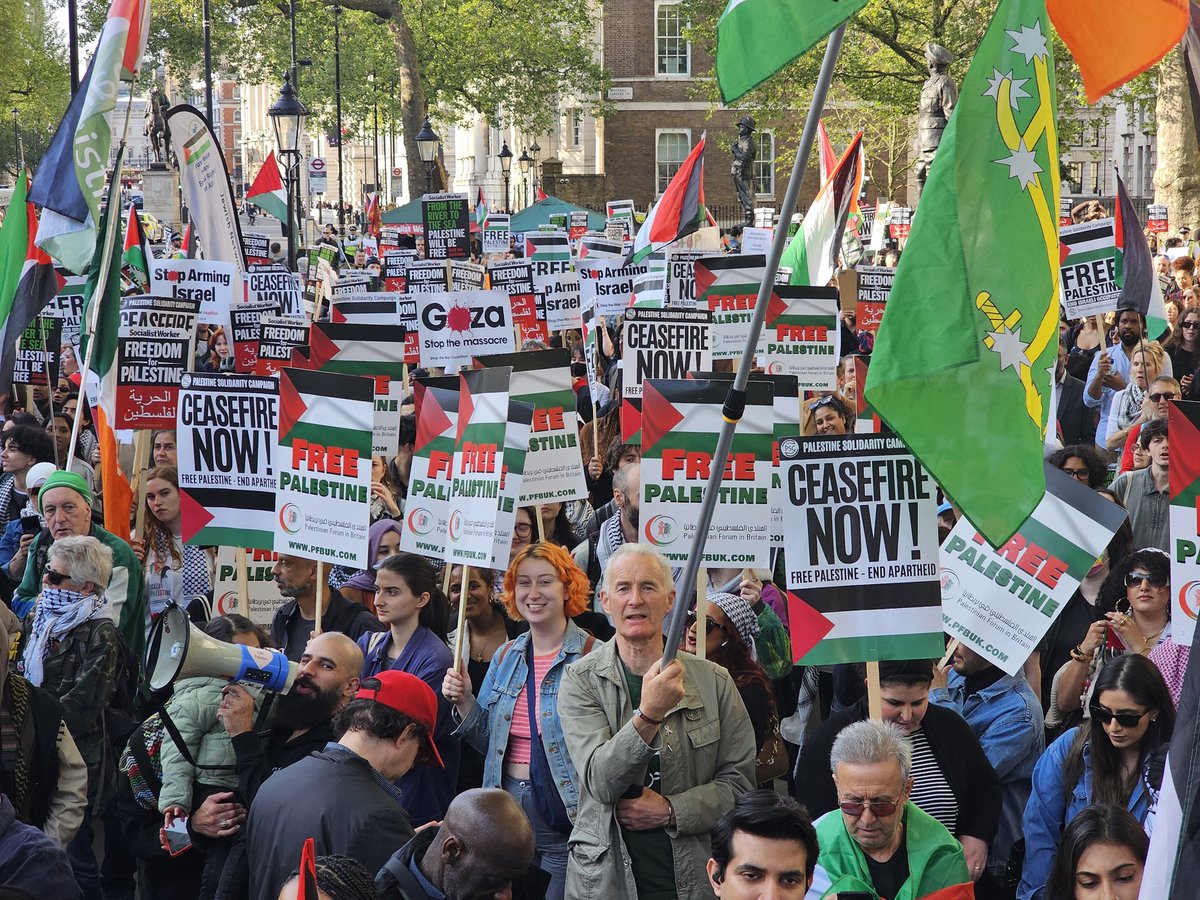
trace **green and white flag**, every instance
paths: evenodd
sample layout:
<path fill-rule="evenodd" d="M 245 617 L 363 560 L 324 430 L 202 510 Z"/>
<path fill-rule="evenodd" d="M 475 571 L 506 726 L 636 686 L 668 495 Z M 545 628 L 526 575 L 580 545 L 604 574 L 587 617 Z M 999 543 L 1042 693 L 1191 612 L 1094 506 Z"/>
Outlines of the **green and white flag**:
<path fill-rule="evenodd" d="M 491 567 L 502 474 L 509 401 L 510 367 L 496 367 L 462 372 L 460 377 L 458 420 L 447 528 L 446 562 Z"/>

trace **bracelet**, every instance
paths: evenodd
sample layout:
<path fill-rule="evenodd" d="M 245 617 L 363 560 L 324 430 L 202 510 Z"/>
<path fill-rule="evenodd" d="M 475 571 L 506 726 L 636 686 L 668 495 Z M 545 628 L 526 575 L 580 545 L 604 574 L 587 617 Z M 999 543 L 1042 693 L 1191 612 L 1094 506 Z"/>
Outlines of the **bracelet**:
<path fill-rule="evenodd" d="M 1071 659 L 1079 663 L 1088 664 L 1091 662 L 1091 656 L 1082 651 L 1079 645 L 1076 645 L 1070 652 Z"/>
<path fill-rule="evenodd" d="M 659 719 L 657 720 L 650 717 L 639 708 L 634 710 L 633 715 L 641 718 L 648 723 L 655 726 L 660 726 L 663 720 Z"/>

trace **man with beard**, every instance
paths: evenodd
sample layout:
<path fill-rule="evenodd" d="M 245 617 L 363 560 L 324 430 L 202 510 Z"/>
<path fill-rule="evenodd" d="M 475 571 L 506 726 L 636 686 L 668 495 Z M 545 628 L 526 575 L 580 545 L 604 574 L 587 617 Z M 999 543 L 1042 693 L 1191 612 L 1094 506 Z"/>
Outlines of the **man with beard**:
<path fill-rule="evenodd" d="M 1138 345 L 1144 340 L 1145 322 L 1141 313 L 1134 309 L 1123 309 L 1118 311 L 1116 328 L 1120 344 L 1105 348 L 1095 354 L 1088 372 L 1086 389 L 1083 396 L 1084 403 L 1088 408 L 1101 410 L 1094 438 L 1098 450 L 1106 461 L 1113 459 L 1115 454 L 1108 450 L 1105 441 L 1113 395 L 1118 391 L 1126 387 L 1131 376 L 1132 357 Z M 1164 357 L 1161 375 L 1173 375 L 1170 358 Z"/>
<path fill-rule="evenodd" d="M 344 634 L 329 631 L 309 640 L 299 662 L 299 672 L 289 692 L 276 698 L 271 730 L 261 734 L 254 732 L 254 700 L 246 690 L 233 682 L 227 686 L 217 715 L 230 737 L 236 756 L 236 771 L 241 795 L 249 807 L 263 782 L 275 771 L 290 765 L 333 742 L 332 715 L 353 699 L 359 687 L 363 656 L 357 645 Z M 210 838 L 238 836 L 226 863 L 218 895 L 230 899 L 248 896 L 249 876 L 242 825 L 247 817 L 246 808 L 231 801 L 233 793 L 223 792 L 210 796 L 193 814 L 189 827 Z"/>
<path fill-rule="evenodd" d="M 612 477 L 613 501 L 618 514 L 607 519 L 600 527 L 598 534 L 582 542 L 573 549 L 573 556 L 578 566 L 585 572 L 593 589 L 597 588 L 609 559 L 622 544 L 638 542 L 638 533 L 640 502 L 640 461 L 634 461 L 616 469 Z"/>
<path fill-rule="evenodd" d="M 272 573 L 282 596 L 289 599 L 276 610 L 271 627 L 271 636 L 278 647 L 293 661 L 299 661 L 316 627 L 316 595 L 317 579 L 325 575 L 326 570 L 314 560 L 280 553 Z M 364 606 L 342 596 L 338 591 L 331 589 L 326 592 L 321 621 L 322 633 L 340 632 L 355 640 L 365 633 L 385 629 Z"/>

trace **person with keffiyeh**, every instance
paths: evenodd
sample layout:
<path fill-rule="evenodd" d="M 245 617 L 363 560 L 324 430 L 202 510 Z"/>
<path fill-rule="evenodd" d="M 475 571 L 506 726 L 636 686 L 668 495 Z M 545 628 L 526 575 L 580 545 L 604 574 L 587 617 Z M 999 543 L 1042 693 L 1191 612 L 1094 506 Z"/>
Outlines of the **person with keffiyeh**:
<path fill-rule="evenodd" d="M 98 869 L 93 847 L 93 816 L 105 797 L 108 741 L 104 713 L 116 690 L 120 664 L 119 641 L 112 602 L 105 592 L 113 573 L 113 553 L 105 544 L 91 536 L 66 536 L 54 542 L 49 551 L 40 594 L 26 622 L 24 648 L 17 670 L 31 685 L 45 689 L 60 701 L 64 720 L 88 769 L 87 809 L 76 836 L 67 847 L 76 879 L 88 899 L 101 896 Z"/>
<path fill-rule="evenodd" d="M 146 472 L 146 501 L 149 514 L 146 518 L 145 541 L 135 539 L 130 543 L 143 565 L 148 610 L 152 623 L 172 599 L 199 625 L 209 619 L 212 585 L 213 559 L 207 548 L 183 543 L 178 471 L 173 465 L 160 465 Z"/>

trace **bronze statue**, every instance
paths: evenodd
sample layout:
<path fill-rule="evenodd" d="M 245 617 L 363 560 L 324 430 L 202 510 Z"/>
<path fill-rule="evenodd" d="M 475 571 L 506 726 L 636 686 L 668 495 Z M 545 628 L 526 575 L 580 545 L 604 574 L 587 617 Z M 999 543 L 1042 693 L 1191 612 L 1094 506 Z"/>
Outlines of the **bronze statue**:
<path fill-rule="evenodd" d="M 923 86 L 920 97 L 918 126 L 916 175 L 919 192 L 923 191 L 925 182 L 949 118 L 957 101 L 958 95 L 957 87 L 946 73 L 953 59 L 948 49 L 930 42 L 926 47 L 925 55 L 930 76 Z"/>
<path fill-rule="evenodd" d="M 149 137 L 154 156 L 155 162 L 161 164 L 174 165 L 170 139 L 170 132 L 165 113 L 170 108 L 170 102 L 162 88 L 158 87 L 152 92 L 147 108 L 144 133 Z"/>
<path fill-rule="evenodd" d="M 742 208 L 746 225 L 754 225 L 753 179 L 754 177 L 753 166 L 757 153 L 757 145 L 751 134 L 755 131 L 755 123 L 751 116 L 745 115 L 738 122 L 738 137 L 733 143 L 731 150 L 734 160 L 731 171 L 739 203 Z"/>

